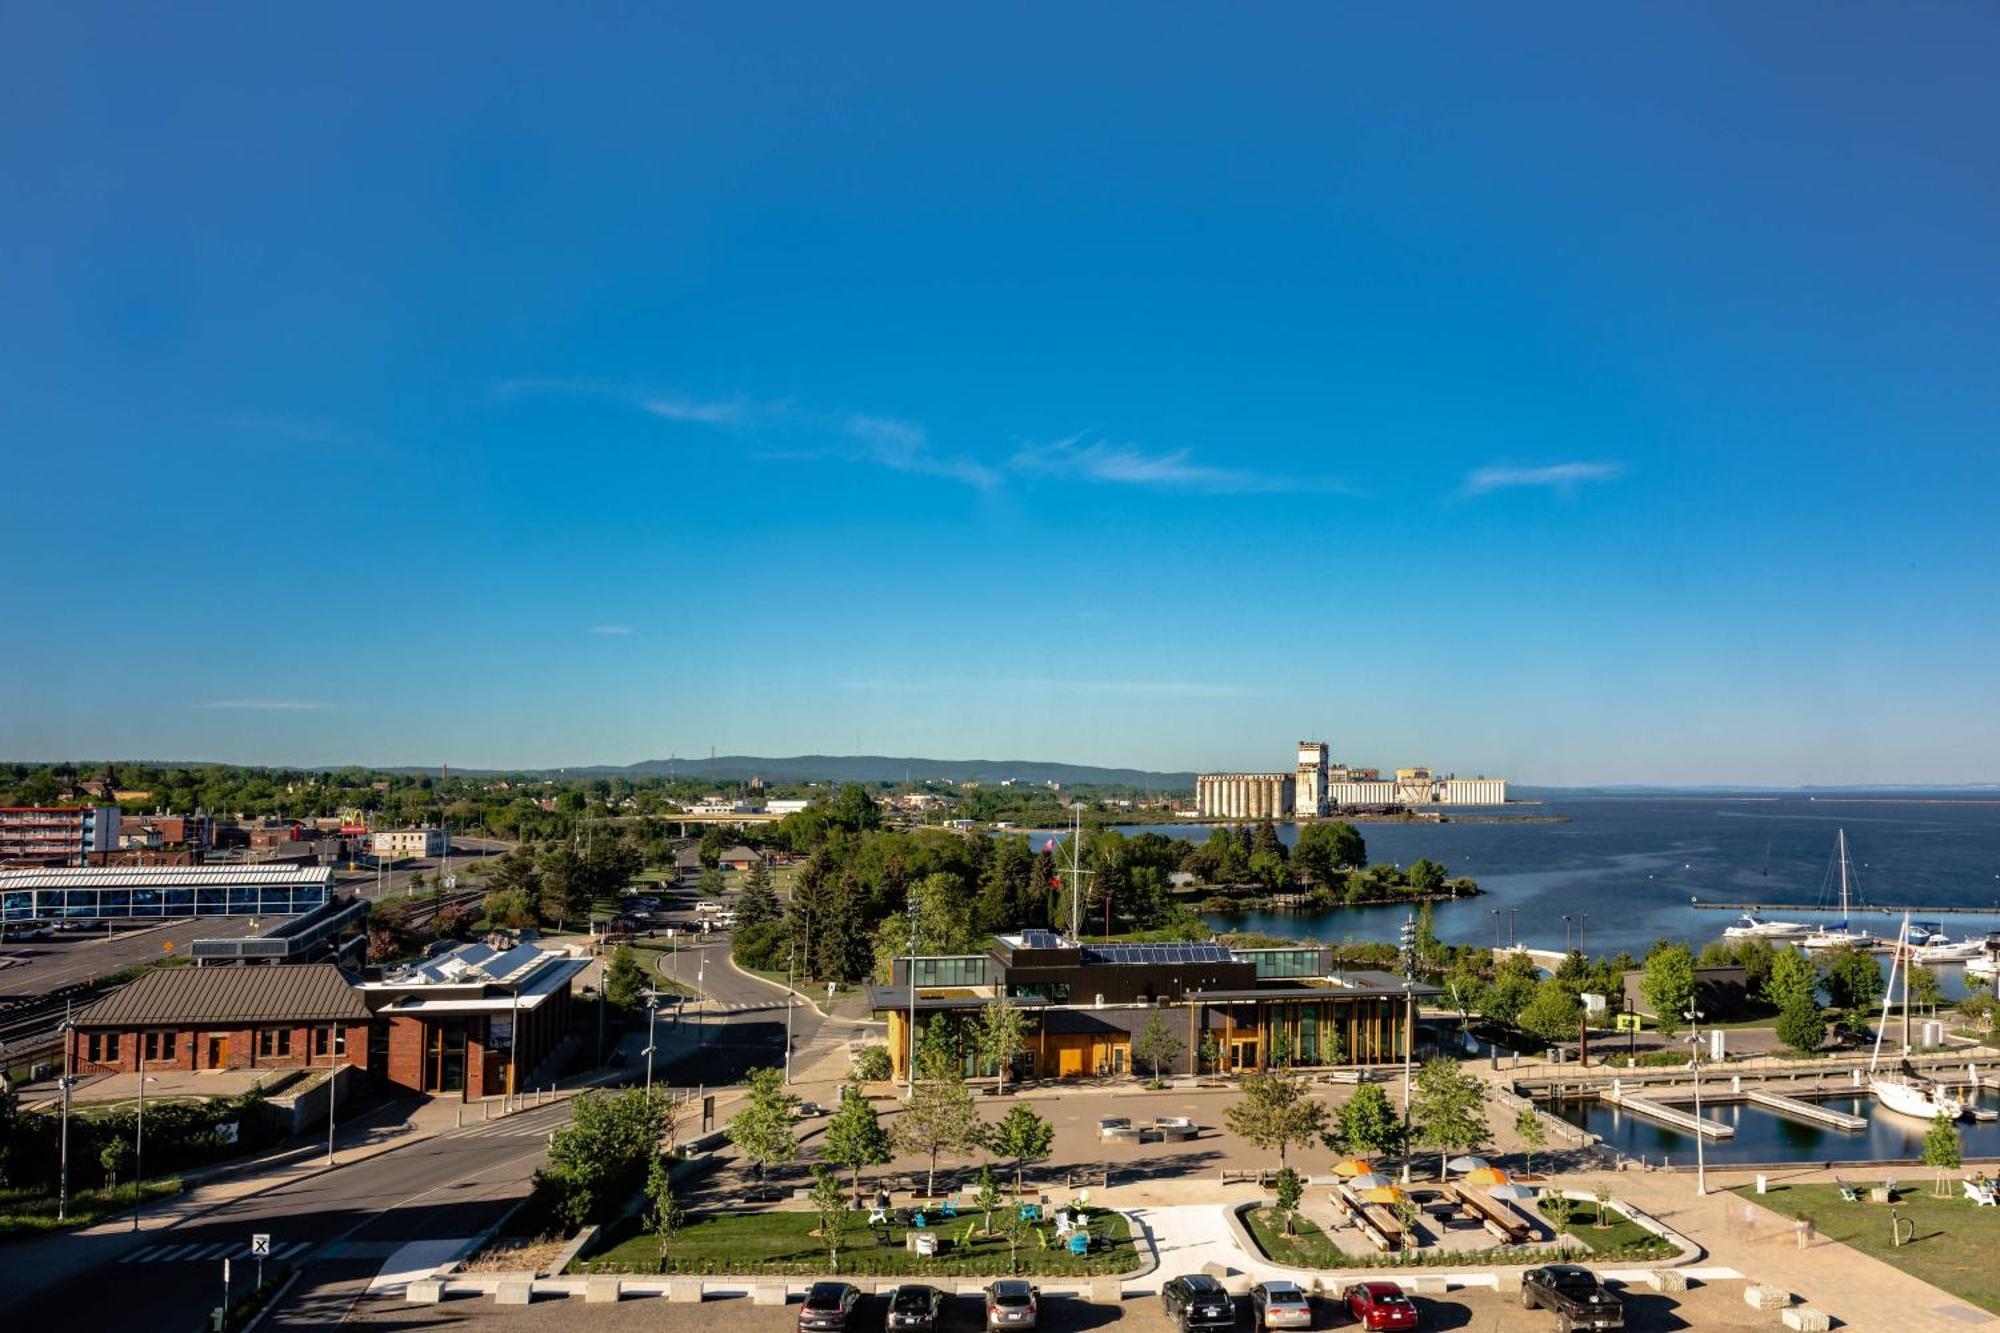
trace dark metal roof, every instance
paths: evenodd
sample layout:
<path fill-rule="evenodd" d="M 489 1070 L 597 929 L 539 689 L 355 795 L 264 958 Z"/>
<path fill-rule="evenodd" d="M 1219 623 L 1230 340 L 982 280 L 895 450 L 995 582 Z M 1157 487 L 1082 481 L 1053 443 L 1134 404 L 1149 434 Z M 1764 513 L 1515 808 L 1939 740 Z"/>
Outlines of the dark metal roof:
<path fill-rule="evenodd" d="M 82 1027 L 124 1027 L 146 1025 L 351 1021 L 363 1021 L 371 1016 L 362 998 L 338 967 L 328 964 L 217 966 L 153 970 L 80 1012 L 75 1022 Z"/>

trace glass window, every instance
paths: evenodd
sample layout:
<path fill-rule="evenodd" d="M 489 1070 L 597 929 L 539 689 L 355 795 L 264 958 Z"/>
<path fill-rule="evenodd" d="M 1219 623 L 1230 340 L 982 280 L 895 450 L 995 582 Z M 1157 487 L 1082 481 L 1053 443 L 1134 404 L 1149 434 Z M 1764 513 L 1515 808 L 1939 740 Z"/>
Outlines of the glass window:
<path fill-rule="evenodd" d="M 148 1062 L 171 1061 L 176 1058 L 177 1033 L 170 1031 L 150 1031 L 144 1034 L 144 1057 Z"/>
<path fill-rule="evenodd" d="M 1254 964 L 1256 976 L 1260 978 L 1286 978 L 1316 976 L 1321 972 L 1320 951 L 1316 948 L 1299 948 L 1295 949 L 1262 949 L 1234 951 L 1233 955 L 1237 961 L 1249 961 Z"/>
<path fill-rule="evenodd" d="M 1045 983 L 1023 983 L 1014 985 L 1009 988 L 1011 994 L 1017 997 L 1041 999 L 1057 1003 L 1067 1002 L 1070 997 L 1070 987 L 1068 983 Z"/>
<path fill-rule="evenodd" d="M 957 956 L 953 957 L 918 957 L 913 960 L 913 972 L 914 984 L 919 987 L 970 987 L 984 984 L 985 960 L 984 956 Z"/>
<path fill-rule="evenodd" d="M 258 1055 L 267 1057 L 291 1055 L 292 1031 L 289 1027 L 259 1029 L 258 1037 Z"/>

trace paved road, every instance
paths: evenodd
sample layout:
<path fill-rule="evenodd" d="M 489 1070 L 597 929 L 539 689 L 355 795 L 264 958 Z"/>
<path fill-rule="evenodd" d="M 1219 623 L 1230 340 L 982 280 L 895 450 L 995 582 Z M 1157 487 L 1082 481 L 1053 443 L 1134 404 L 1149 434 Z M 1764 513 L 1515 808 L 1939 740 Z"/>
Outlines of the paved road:
<path fill-rule="evenodd" d="M 424 876 L 427 888 L 438 880 L 441 873 L 461 871 L 470 862 L 497 855 L 513 849 L 516 844 L 502 840 L 454 834 L 448 868 L 444 858 L 404 860 L 383 871 L 379 877 L 372 868 L 361 869 L 348 876 L 343 862 L 337 869 L 341 889 L 369 899 L 383 898 L 406 893 L 414 876 L 420 873 Z M 468 881 L 461 877 L 460 888 L 467 887 Z"/>
<path fill-rule="evenodd" d="M 252 933 L 251 917 L 206 917 L 120 929 L 116 932 L 59 932 L 50 940 L 12 941 L 0 946 L 0 958 L 12 958 L 20 961 L 0 967 L 0 997 L 38 995 L 180 952 L 184 954 L 193 938 L 238 937 Z M 263 918 L 259 925 L 270 925 L 274 918 Z"/>
<path fill-rule="evenodd" d="M 400 1246 L 413 1243 L 475 1237 L 527 1191 L 534 1168 L 543 1160 L 548 1132 L 568 1118 L 568 1106 L 561 1103 L 457 1131 L 232 1202 L 176 1226 L 135 1235 L 73 1237 L 74 1244 L 93 1247 L 94 1266 L 11 1307 L 9 1323 L 21 1327 L 100 1329 L 196 1327 L 222 1295 L 222 1258 L 230 1257 L 240 1292 L 256 1268 L 247 1253 L 252 1234 L 268 1233 L 276 1253 L 302 1266 L 302 1276 L 281 1313 L 292 1328 L 323 1327 L 336 1322 Z"/>

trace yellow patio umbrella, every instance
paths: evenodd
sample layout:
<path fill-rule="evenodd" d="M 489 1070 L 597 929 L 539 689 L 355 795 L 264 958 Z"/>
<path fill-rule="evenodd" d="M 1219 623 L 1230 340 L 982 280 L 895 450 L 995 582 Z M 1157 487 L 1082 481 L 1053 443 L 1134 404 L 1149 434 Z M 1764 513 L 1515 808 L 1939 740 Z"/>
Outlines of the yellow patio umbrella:
<path fill-rule="evenodd" d="M 1372 1164 L 1364 1158 L 1350 1157 L 1334 1164 L 1332 1169 L 1335 1175 L 1347 1178 L 1368 1174 L 1372 1171 Z"/>
<path fill-rule="evenodd" d="M 1465 1179 L 1467 1183 L 1478 1185 L 1500 1185 L 1509 1183 L 1510 1178 L 1507 1172 L 1496 1167 L 1484 1166 L 1473 1170 L 1466 1175 Z"/>
<path fill-rule="evenodd" d="M 1393 1205 L 1403 1200 L 1406 1196 L 1404 1191 L 1395 1185 L 1384 1185 L 1370 1188 L 1361 1192 L 1361 1197 L 1366 1203 Z"/>

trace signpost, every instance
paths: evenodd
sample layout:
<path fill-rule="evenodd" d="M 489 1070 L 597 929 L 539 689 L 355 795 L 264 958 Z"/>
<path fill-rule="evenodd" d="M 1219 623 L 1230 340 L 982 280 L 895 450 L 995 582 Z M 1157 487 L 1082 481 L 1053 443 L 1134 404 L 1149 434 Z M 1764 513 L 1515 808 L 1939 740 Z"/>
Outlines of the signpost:
<path fill-rule="evenodd" d="M 250 1253 L 257 1261 L 257 1284 L 260 1291 L 263 1286 L 263 1260 L 271 1255 L 271 1236 L 267 1233 L 257 1233 L 252 1236 L 250 1244 Z"/>

